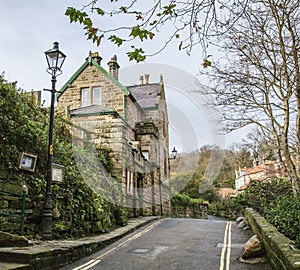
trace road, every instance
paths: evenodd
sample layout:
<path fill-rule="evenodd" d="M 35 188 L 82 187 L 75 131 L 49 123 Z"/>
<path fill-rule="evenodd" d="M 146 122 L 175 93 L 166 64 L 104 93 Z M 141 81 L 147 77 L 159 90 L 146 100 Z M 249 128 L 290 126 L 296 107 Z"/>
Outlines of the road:
<path fill-rule="evenodd" d="M 243 244 L 250 238 L 251 233 L 237 228 L 235 222 L 216 220 L 182 219 L 164 218 L 138 230 L 96 253 L 63 268 L 63 270 L 86 270 L 90 269 L 113 270 L 152 270 L 156 269 L 162 270 L 177 269 L 192 270 L 196 269 L 205 270 L 213 270 L 217 269 L 222 270 L 269 270 L 273 269 L 267 263 L 255 265 L 246 264 L 239 262 L 238 258 L 241 256 Z"/>

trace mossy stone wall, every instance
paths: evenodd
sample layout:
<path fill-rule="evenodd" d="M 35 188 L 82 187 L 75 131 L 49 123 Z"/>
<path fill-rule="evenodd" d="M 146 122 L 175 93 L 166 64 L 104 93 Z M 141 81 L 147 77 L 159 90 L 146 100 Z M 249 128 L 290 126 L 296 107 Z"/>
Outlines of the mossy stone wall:
<path fill-rule="evenodd" d="M 206 204 L 202 204 L 192 203 L 187 205 L 185 204 L 176 203 L 172 202 L 172 217 L 175 218 L 192 218 L 203 219 L 207 219 L 208 209 L 208 205 Z"/>
<path fill-rule="evenodd" d="M 295 248 L 295 243 L 291 240 L 280 233 L 277 230 L 274 226 L 267 222 L 265 218 L 260 215 L 255 211 L 251 208 L 246 208 L 245 215 L 250 226 L 252 230 L 259 238 L 262 242 L 266 251 L 269 260 L 274 269 L 283 270 L 289 270 L 300 269 L 300 251 Z"/>

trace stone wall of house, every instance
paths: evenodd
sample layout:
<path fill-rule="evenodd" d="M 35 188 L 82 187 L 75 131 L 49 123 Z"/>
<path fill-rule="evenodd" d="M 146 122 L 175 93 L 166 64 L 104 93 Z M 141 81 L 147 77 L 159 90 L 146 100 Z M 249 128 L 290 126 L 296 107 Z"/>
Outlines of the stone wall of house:
<path fill-rule="evenodd" d="M 83 117 L 72 118 L 76 125 L 80 127 L 76 132 L 76 136 L 84 141 L 89 141 L 112 148 L 116 162 L 112 175 L 117 178 L 126 193 L 126 168 L 131 170 L 135 175 L 135 187 L 137 187 L 140 175 L 143 175 L 143 184 L 147 188 L 140 193 L 138 191 L 126 197 L 128 205 L 133 206 L 133 214 L 137 215 L 137 209 L 143 208 L 146 212 L 170 214 L 170 208 L 169 167 L 168 160 L 168 124 L 166 106 L 165 101 L 158 98 L 157 108 L 153 110 L 147 110 L 142 117 L 142 111 L 138 104 L 133 100 L 131 96 L 125 96 L 123 91 L 119 87 L 114 80 L 110 80 L 103 72 L 93 65 L 86 67 L 58 98 L 58 110 L 66 110 L 67 106 L 70 110 L 76 109 L 81 107 L 81 89 L 86 88 L 100 87 L 102 90 L 102 101 L 101 106 L 111 108 L 117 112 L 123 119 L 111 114 L 88 115 Z M 142 133 L 134 129 L 137 128 L 136 123 L 140 123 L 145 120 L 149 120 L 153 124 L 148 126 L 149 130 Z M 140 150 L 144 151 L 146 148 L 149 152 L 149 161 L 143 161 Z M 140 148 L 134 149 L 129 143 L 133 141 L 140 141 Z"/>
<path fill-rule="evenodd" d="M 79 76 L 69 85 L 67 90 L 60 95 L 57 100 L 58 101 L 57 106 L 58 110 L 64 111 L 67 107 L 71 110 L 76 109 L 81 107 L 81 89 L 85 88 L 100 87 L 102 94 L 102 104 L 98 104 L 104 107 L 112 108 L 116 111 L 121 115 L 124 115 L 124 92 L 115 84 L 110 80 L 94 66 L 89 66 L 83 70 Z"/>
<path fill-rule="evenodd" d="M 164 100 L 158 100 L 156 109 L 153 108 L 145 110 L 144 117 L 143 115 L 144 121 L 151 118 L 152 123 L 157 127 L 158 131 L 158 144 L 157 146 L 158 152 L 156 155 L 157 159 L 156 163 L 158 164 L 160 173 L 159 177 L 160 185 L 160 190 L 162 199 L 161 200 L 163 204 L 163 209 L 164 215 L 171 216 L 170 192 L 169 171 L 169 152 L 168 145 L 169 147 L 168 125 L 167 108 Z"/>
<path fill-rule="evenodd" d="M 77 117 L 73 119 L 76 127 L 78 127 L 74 134 L 78 133 L 78 136 L 83 136 L 84 140 L 112 148 L 116 162 L 115 167 L 111 174 L 119 181 L 123 188 L 124 193 L 126 194 L 126 168 L 131 170 L 135 175 L 141 174 L 143 178 L 142 185 L 137 183 L 137 178 L 133 186 L 138 187 L 133 194 L 127 194 L 127 205 L 131 216 L 142 215 L 140 214 L 170 215 L 170 197 L 169 182 L 161 174 L 159 166 L 158 152 L 159 150 L 158 130 L 152 123 L 138 124 L 135 130 L 131 129 L 124 120 L 111 115 L 91 115 L 87 116 Z M 151 152 L 149 161 L 145 160 L 139 149 L 135 149 L 127 142 L 131 140 L 140 140 L 142 149 L 146 145 Z"/>
<path fill-rule="evenodd" d="M 158 128 L 153 124 L 154 123 L 149 121 L 147 122 L 143 122 L 137 123 L 135 127 L 136 135 L 136 140 L 138 140 L 139 141 L 141 146 L 141 150 L 144 151 L 148 152 L 148 158 L 149 162 L 151 162 L 155 164 L 158 164 L 158 148 L 159 142 L 158 138 L 159 134 Z"/>
<path fill-rule="evenodd" d="M 127 122 L 131 128 L 134 128 L 136 123 L 141 121 L 142 113 L 141 109 L 137 103 L 130 97 L 132 96 L 125 96 L 126 109 L 125 114 L 125 118 Z"/>
<path fill-rule="evenodd" d="M 157 110 L 155 113 L 151 111 L 151 114 L 153 118 L 137 124 L 135 128 L 136 132 L 137 139 L 141 142 L 142 151 L 149 151 L 149 161 L 156 165 L 155 170 L 154 188 L 153 189 L 155 204 L 154 208 L 156 213 L 162 213 L 167 216 L 170 216 L 170 211 L 171 207 L 170 202 L 170 186 L 169 179 L 168 156 L 168 145 L 166 144 L 167 140 L 163 133 L 162 129 L 162 125 L 163 121 L 157 119 L 159 116 Z"/>
<path fill-rule="evenodd" d="M 127 194 L 126 204 L 129 212 L 129 216 L 133 216 L 155 214 L 160 214 L 160 207 L 161 197 L 159 191 L 159 177 L 156 167 L 153 167 L 150 162 L 146 161 L 139 150 L 128 143 L 137 139 L 134 130 L 129 127 L 123 119 L 117 118 L 110 115 L 92 115 L 88 116 L 77 117 L 73 119 L 76 127 L 78 127 L 74 133 L 83 136 L 84 140 L 100 145 L 106 146 L 112 148 L 114 154 L 114 158 L 116 162 L 111 175 L 119 181 L 123 190 L 124 194 L 126 194 L 126 169 L 130 170 L 134 173 L 135 179 L 134 187 L 135 185 L 134 193 L 130 194 Z M 138 184 L 137 175 L 141 175 L 142 178 L 141 183 Z M 152 187 L 154 183 L 155 188 Z M 149 137 L 151 135 L 145 135 Z"/>
<path fill-rule="evenodd" d="M 142 192 L 143 192 L 142 196 L 143 200 L 142 202 L 143 208 L 143 213 L 146 214 L 154 215 L 155 213 L 153 203 L 154 198 L 153 197 L 153 188 L 152 184 L 154 183 L 154 174 L 153 170 L 150 165 L 149 163 L 147 167 L 147 172 L 143 177 L 143 188 Z"/>
<path fill-rule="evenodd" d="M 166 216 L 171 216 L 171 200 L 170 189 L 170 185 L 169 181 L 165 182 L 162 181 L 161 184 L 161 189 L 163 209 L 163 215 Z"/>

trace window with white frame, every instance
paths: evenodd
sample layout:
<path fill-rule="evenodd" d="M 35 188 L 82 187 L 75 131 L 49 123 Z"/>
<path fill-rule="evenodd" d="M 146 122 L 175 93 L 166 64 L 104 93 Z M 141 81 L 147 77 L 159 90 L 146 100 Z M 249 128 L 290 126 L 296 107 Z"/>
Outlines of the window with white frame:
<path fill-rule="evenodd" d="M 84 107 L 89 106 L 90 104 L 90 90 L 89 88 L 85 88 L 81 90 L 81 106 Z"/>
<path fill-rule="evenodd" d="M 133 191 L 134 185 L 134 176 L 133 172 L 129 171 L 131 170 L 126 169 L 126 190 L 127 194 L 131 194 L 132 196 L 134 193 L 134 189 Z"/>
<path fill-rule="evenodd" d="M 101 91 L 100 87 L 95 87 L 93 88 L 92 89 L 92 104 L 102 105 L 101 104 Z"/>
<path fill-rule="evenodd" d="M 101 88 L 99 87 L 94 87 L 90 88 L 82 88 L 81 91 L 81 107 L 84 107 L 96 104 L 99 105 L 101 105 L 102 100 L 101 99 Z"/>
<path fill-rule="evenodd" d="M 142 153 L 144 157 L 145 160 L 149 160 L 149 151 L 143 150 Z"/>

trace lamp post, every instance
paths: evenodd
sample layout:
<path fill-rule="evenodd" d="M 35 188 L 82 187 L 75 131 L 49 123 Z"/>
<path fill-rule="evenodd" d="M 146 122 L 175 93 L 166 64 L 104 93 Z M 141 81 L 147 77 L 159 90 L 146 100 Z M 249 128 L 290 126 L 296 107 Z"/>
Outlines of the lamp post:
<path fill-rule="evenodd" d="M 47 72 L 52 75 L 51 79 L 52 87 L 50 91 L 51 93 L 51 100 L 49 121 L 48 156 L 47 166 L 46 187 L 46 192 L 45 201 L 42 218 L 42 235 L 45 240 L 49 240 L 52 239 L 52 195 L 51 191 L 52 171 L 53 149 L 53 141 L 54 119 L 54 111 L 55 95 L 56 91 L 55 87 L 56 83 L 56 77 L 62 73 L 61 68 L 63 64 L 66 57 L 64 53 L 59 50 L 59 45 L 58 41 L 53 43 L 53 48 L 46 51 L 45 53 L 48 65 Z"/>
<path fill-rule="evenodd" d="M 163 216 L 163 212 L 162 197 L 162 191 L 161 189 L 162 185 L 161 180 L 160 169 L 159 172 L 159 179 L 160 185 L 159 183 L 160 192 L 159 190 L 160 194 L 160 203 L 161 201 L 160 206 L 161 216 Z M 171 168 L 170 164 L 170 160 L 176 159 L 177 153 L 177 151 L 174 146 L 171 154 L 172 152 L 171 157 L 168 158 L 168 170 L 169 170 L 168 174 L 170 174 L 170 170 Z"/>

